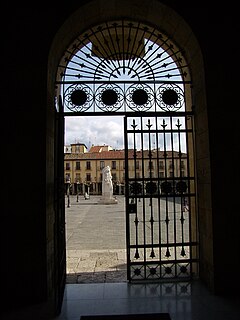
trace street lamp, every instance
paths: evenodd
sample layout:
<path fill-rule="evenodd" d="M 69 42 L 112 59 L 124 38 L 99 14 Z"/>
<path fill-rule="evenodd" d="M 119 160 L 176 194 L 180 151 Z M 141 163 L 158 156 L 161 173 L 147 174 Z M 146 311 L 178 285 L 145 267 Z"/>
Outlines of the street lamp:
<path fill-rule="evenodd" d="M 121 183 L 118 179 L 117 183 L 118 189 L 118 194 L 121 195 Z"/>
<path fill-rule="evenodd" d="M 67 207 L 70 207 L 70 189 L 71 181 L 69 176 L 68 176 L 66 181 L 67 185 L 67 196 L 68 202 L 67 203 Z"/>
<path fill-rule="evenodd" d="M 79 202 L 79 181 L 77 179 L 77 202 Z"/>

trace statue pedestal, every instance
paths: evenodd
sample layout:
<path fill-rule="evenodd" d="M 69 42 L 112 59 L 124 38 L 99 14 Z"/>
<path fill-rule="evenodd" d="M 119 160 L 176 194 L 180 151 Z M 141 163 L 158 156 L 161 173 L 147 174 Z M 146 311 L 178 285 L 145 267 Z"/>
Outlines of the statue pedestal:
<path fill-rule="evenodd" d="M 105 196 L 103 197 L 101 197 L 99 201 L 100 204 L 116 204 L 118 203 L 117 199 L 112 197 L 112 198 Z"/>

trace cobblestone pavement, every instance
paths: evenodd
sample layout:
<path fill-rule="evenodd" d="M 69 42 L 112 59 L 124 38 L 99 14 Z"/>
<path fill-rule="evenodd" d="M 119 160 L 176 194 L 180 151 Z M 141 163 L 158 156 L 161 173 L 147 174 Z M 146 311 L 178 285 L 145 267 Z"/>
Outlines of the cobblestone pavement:
<path fill-rule="evenodd" d="M 90 196 L 90 199 L 85 200 L 83 196 L 79 196 L 79 202 L 76 196 L 70 196 L 70 207 L 67 206 L 67 198 L 66 201 L 66 234 L 67 276 L 66 283 L 117 282 L 123 282 L 127 281 L 126 276 L 126 258 L 125 225 L 125 197 L 121 196 L 117 196 L 118 204 L 99 204 L 100 196 Z"/>

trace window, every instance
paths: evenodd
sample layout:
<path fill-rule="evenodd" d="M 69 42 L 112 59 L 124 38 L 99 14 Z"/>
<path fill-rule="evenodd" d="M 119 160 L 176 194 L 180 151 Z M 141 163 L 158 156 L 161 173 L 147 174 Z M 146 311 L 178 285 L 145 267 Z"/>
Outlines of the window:
<path fill-rule="evenodd" d="M 86 175 L 86 181 L 89 182 L 91 181 L 91 175 L 92 174 L 88 173 Z"/>
<path fill-rule="evenodd" d="M 117 181 L 117 178 L 116 173 L 112 173 L 112 181 Z"/>
<path fill-rule="evenodd" d="M 136 163 L 136 169 L 140 169 L 139 162 L 139 160 L 137 160 Z"/>
<path fill-rule="evenodd" d="M 112 161 L 112 169 L 116 169 L 116 161 Z"/>
<path fill-rule="evenodd" d="M 104 161 L 100 161 L 100 169 L 102 170 L 105 166 Z"/>
<path fill-rule="evenodd" d="M 68 161 L 66 164 L 66 170 L 70 170 L 70 163 Z"/>
<path fill-rule="evenodd" d="M 76 170 L 80 170 L 80 161 L 77 161 L 76 164 Z"/>
<path fill-rule="evenodd" d="M 86 168 L 87 170 L 91 170 L 91 163 L 92 162 L 88 161 L 86 163 Z"/>
<path fill-rule="evenodd" d="M 163 171 L 164 167 L 164 161 L 160 160 L 159 163 L 159 169 L 162 169 Z"/>
<path fill-rule="evenodd" d="M 149 161 L 149 169 L 153 169 L 153 162 L 151 161 Z"/>

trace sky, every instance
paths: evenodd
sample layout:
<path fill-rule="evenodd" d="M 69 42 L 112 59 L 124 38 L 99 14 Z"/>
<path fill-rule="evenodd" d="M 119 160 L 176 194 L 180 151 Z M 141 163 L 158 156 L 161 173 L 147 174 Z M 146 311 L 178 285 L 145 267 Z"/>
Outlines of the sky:
<path fill-rule="evenodd" d="M 109 145 L 115 149 L 124 149 L 123 132 L 123 116 L 70 116 L 65 118 L 65 145 L 68 145 L 72 143 L 82 143 L 86 145 L 88 149 L 93 145 Z"/>
<path fill-rule="evenodd" d="M 76 143 L 80 143 L 85 144 L 89 152 L 91 145 L 108 145 L 115 149 L 124 149 L 124 117 L 119 115 L 117 116 L 65 116 L 65 145 L 68 145 Z M 159 139 L 157 143 L 156 136 L 153 132 L 151 135 L 151 148 L 155 148 L 157 145 L 160 150 L 171 150 L 179 151 L 179 137 L 177 133 L 166 133 L 165 138 L 166 147 L 164 147 L 163 133 L 158 135 Z M 149 134 L 144 132 L 142 141 L 141 134 L 137 132 L 135 136 L 135 145 L 137 150 L 149 148 Z M 183 129 L 180 140 L 181 148 L 181 152 L 186 152 L 186 136 Z M 128 148 L 133 148 L 133 135 L 128 135 Z M 145 127 L 149 117 L 145 117 L 143 126 Z M 153 128 L 155 127 L 154 123 L 154 119 L 150 118 L 151 123 L 153 123 Z M 172 122 L 176 123 L 178 118 L 174 117 Z M 129 118 L 129 122 L 130 126 L 133 118 Z M 139 121 L 136 117 L 136 125 Z M 181 119 L 183 127 L 183 119 Z M 160 123 L 158 128 L 161 128 Z"/>

